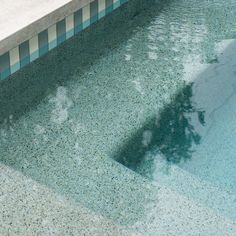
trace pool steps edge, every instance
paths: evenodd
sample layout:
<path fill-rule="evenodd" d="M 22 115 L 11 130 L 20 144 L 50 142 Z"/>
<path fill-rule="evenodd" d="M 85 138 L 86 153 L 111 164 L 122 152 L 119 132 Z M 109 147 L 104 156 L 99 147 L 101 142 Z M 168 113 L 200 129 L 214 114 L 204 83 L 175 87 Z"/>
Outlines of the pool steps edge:
<path fill-rule="evenodd" d="M 155 176 L 155 180 L 153 180 L 153 183 L 157 182 L 162 185 L 167 186 L 174 191 L 196 201 L 212 209 L 222 215 L 226 217 L 231 219 L 236 220 L 236 194 L 226 189 L 204 180 L 197 176 L 192 174 L 189 172 L 181 168 L 176 165 L 172 165 L 168 167 L 168 171 L 165 173 L 162 171 L 158 171 Z"/>
<path fill-rule="evenodd" d="M 25 222 L 30 225 L 37 227 L 37 222 L 29 220 L 30 214 L 26 214 L 29 205 L 29 210 L 33 206 L 42 211 L 41 206 L 48 208 L 48 213 L 43 212 L 56 222 L 65 219 L 69 221 L 59 226 L 62 230 L 67 229 L 62 225 L 77 225 L 71 228 L 75 230 L 79 225 L 76 217 L 71 217 L 82 211 L 82 213 L 88 211 L 89 214 L 84 216 L 88 218 L 90 213 L 100 217 L 101 222 L 108 222 L 107 234 L 102 235 L 174 235 L 178 234 L 183 235 L 234 235 L 236 228 L 235 222 L 227 218 L 216 213 L 211 209 L 188 198 L 172 190 L 167 186 L 163 186 L 157 183 L 155 185 L 145 178 L 110 159 L 101 159 L 105 168 L 103 173 L 95 172 L 91 169 L 94 175 L 91 181 L 99 179 L 101 173 L 102 179 L 101 186 L 91 191 L 90 195 L 95 195 L 98 203 L 103 195 L 107 197 L 107 204 L 111 206 L 110 210 L 113 211 L 115 218 L 111 217 L 110 212 L 102 213 L 89 207 L 82 201 L 78 202 L 68 196 L 66 199 L 68 200 L 65 206 L 61 205 L 60 194 L 55 194 L 58 191 L 48 189 L 44 190 L 44 184 L 40 184 L 16 171 L 11 168 L 2 165 L 0 168 L 2 173 L 0 176 L 6 179 L 1 182 L 1 191 L 11 191 L 11 198 L 6 201 L 8 205 L 4 205 L 6 198 L 1 202 L 3 206 L 14 211 L 17 209 L 17 215 L 20 219 L 16 217 L 12 219 L 18 220 L 17 227 Z M 122 217 L 122 209 L 126 208 L 127 187 L 131 189 L 127 190 L 133 195 L 133 200 L 128 196 L 132 205 L 142 212 L 134 221 L 127 221 L 125 225 L 114 219 L 118 216 Z M 97 220 L 95 225 L 91 224 L 87 230 L 98 230 L 99 224 Z M 130 211 L 125 218 L 129 219 L 133 217 L 134 212 Z M 55 220 L 54 213 L 62 206 L 64 210 L 58 212 Z M 16 201 L 21 196 L 28 196 L 22 201 Z M 85 189 L 87 185 L 80 189 L 82 193 Z M 0 222 L 0 224 L 7 224 L 6 220 Z M 13 225 L 11 225 L 8 230 L 14 230 Z M 78 217 L 82 222 L 85 217 Z M 114 194 L 112 199 L 107 196 Z M 9 189 L 9 183 L 14 186 Z M 52 231 L 57 226 L 51 226 Z M 107 180 L 114 182 L 110 185 Z M 41 196 L 41 189 L 45 192 Z M 13 197 L 15 193 L 18 198 Z M 20 204 L 21 209 L 17 208 Z M 91 223 L 93 222 L 93 218 L 91 218 Z M 53 191 L 54 196 L 51 197 Z M 91 197 L 87 196 L 88 200 Z M 113 199 L 115 202 L 111 203 Z M 36 202 L 35 197 L 38 199 Z M 23 218 L 21 217 L 22 212 Z"/>
<path fill-rule="evenodd" d="M 1 200 L 0 209 L 0 235 L 82 235 L 94 235 L 103 236 L 107 235 L 122 236 L 137 236 L 139 235 L 136 231 L 131 231 L 107 218 L 97 214 L 89 209 L 75 202 L 74 201 L 54 192 L 46 187 L 17 171 L 2 164 L 0 164 L 0 202 Z"/>

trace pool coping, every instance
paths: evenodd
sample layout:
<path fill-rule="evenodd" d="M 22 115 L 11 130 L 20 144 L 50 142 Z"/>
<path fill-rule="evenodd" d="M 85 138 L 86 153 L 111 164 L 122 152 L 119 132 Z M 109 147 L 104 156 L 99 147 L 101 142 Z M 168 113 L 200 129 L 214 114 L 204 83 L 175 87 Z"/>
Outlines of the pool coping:
<path fill-rule="evenodd" d="M 34 0 L 30 3 L 25 0 L 20 0 L 21 5 L 25 5 L 20 7 L 15 3 L 3 3 L 3 10 L 0 10 L 1 15 L 0 20 L 1 20 L 0 25 L 2 32 L 0 32 L 0 55 L 9 50 L 13 48 L 37 34 L 69 15 L 73 12 L 83 7 L 94 0 L 60 0 L 58 1 L 52 0 L 47 3 L 43 0 L 39 7 L 36 1 Z M 19 11 L 19 19 L 11 15 L 17 12 Z M 4 7 L 9 10 L 4 11 Z M 15 21 L 15 27 L 13 22 Z M 18 6 L 19 10 L 17 10 Z M 9 20 L 6 18 L 10 18 Z M 6 22 L 3 21 L 6 20 Z"/>
<path fill-rule="evenodd" d="M 67 3 L 46 15 L 44 15 L 36 21 L 31 22 L 26 26 L 2 40 L 0 40 L 0 81 L 7 78 L 14 73 L 48 52 L 76 34 L 85 29 L 128 1 L 129 0 L 69 0 L 71 1 Z"/>

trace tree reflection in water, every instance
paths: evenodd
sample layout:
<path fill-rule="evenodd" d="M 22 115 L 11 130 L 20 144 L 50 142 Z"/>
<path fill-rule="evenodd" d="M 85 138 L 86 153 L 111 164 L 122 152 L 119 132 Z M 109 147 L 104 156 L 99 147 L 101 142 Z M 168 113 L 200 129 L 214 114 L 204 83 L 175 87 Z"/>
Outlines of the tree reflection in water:
<path fill-rule="evenodd" d="M 204 120 L 205 113 L 203 110 L 196 108 L 191 99 L 193 95 L 192 89 L 193 83 L 185 86 L 174 98 L 171 103 L 166 106 L 162 111 L 157 120 L 155 117 L 148 121 L 134 136 L 131 140 L 130 139 L 122 149 L 115 154 L 115 159 L 119 162 L 133 170 L 139 169 L 143 162 L 148 151 L 149 152 L 159 152 L 165 158 L 168 163 L 174 163 L 176 164 L 183 160 L 187 160 L 191 158 L 193 150 L 193 144 L 197 145 L 200 143 L 201 137 L 195 130 L 195 128 L 190 119 L 196 114 L 198 122 L 202 125 L 206 124 Z M 154 154 L 152 158 L 156 158 Z"/>

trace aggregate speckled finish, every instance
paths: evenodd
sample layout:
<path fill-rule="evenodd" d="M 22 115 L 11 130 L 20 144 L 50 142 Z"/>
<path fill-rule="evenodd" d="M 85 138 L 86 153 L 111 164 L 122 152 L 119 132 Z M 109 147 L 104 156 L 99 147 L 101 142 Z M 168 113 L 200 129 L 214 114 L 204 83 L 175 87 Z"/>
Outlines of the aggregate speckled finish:
<path fill-rule="evenodd" d="M 207 180 L 202 183 L 194 176 L 178 167 L 171 169 L 169 177 L 160 175 L 154 182 L 118 163 L 116 158 L 137 132 L 150 120 L 159 116 L 162 109 L 171 103 L 176 94 L 184 88 L 198 72 L 209 67 L 220 55 L 215 49 L 216 43 L 225 39 L 233 38 L 236 21 L 233 9 L 229 17 L 228 8 L 236 9 L 236 1 L 225 2 L 220 0 L 204 1 L 190 0 L 160 1 L 150 7 L 150 1 L 129 2 L 122 11 L 118 11 L 64 45 L 16 74 L 14 80 L 4 82 L 0 88 L 1 125 L 0 146 L 0 162 L 6 166 L 1 173 L 6 173 L 10 168 L 23 174 L 25 181 L 29 178 L 50 189 L 57 195 L 66 197 L 67 201 L 93 211 L 95 215 L 111 220 L 116 225 L 114 230 L 124 229 L 135 234 L 167 236 L 171 235 L 196 236 L 221 235 L 235 236 L 236 226 L 233 209 L 228 211 L 224 204 L 224 197 L 228 198 L 226 204 L 235 204 L 234 197 L 222 187 L 216 186 Z M 220 193 L 214 206 L 210 193 L 195 197 L 195 188 L 210 188 L 213 193 Z M 19 187 L 19 191 L 33 191 L 29 184 Z M 15 228 L 6 220 L 0 222 L 12 230 Z M 223 29 L 216 22 L 215 11 L 219 12 L 216 19 L 225 24 Z M 7 210 L 9 205 L 5 197 L 1 203 Z M 146 145 L 149 139 L 146 131 L 142 145 Z M 60 222 L 67 227 L 69 223 L 65 216 Z M 1 181 L 5 193 L 8 194 L 8 185 Z M 28 229 L 21 223 L 17 223 L 22 232 Z M 3 174 L 2 179 L 12 178 Z M 186 177 L 186 185 L 180 185 Z M 16 212 L 22 211 L 15 206 Z M 66 212 L 67 206 L 60 213 Z M 53 231 L 54 226 L 48 223 Z M 17 199 L 22 202 L 23 197 Z M 37 216 L 42 220 L 42 215 Z M 175 175 L 179 178 L 175 181 Z M 11 201 L 17 201 L 15 197 Z"/>
<path fill-rule="evenodd" d="M 0 165 L 0 177 L 1 181 L 0 186 L 0 235 L 4 236 L 7 235 L 64 235 L 112 235 L 116 236 L 123 235 L 138 235 L 135 231 L 131 232 L 117 225 L 113 222 L 102 217 L 64 197 L 56 194 L 46 187 L 3 165 Z"/>
<path fill-rule="evenodd" d="M 234 235 L 236 228 L 235 223 L 196 203 L 183 196 L 171 191 L 166 188 L 151 184 L 141 177 L 117 164 L 112 165 L 108 159 L 99 165 L 104 178 L 101 183 L 93 186 L 94 190 L 93 194 L 98 194 L 95 187 L 100 187 L 100 193 L 97 197 L 97 201 L 101 201 L 112 202 L 110 210 L 117 216 L 125 217 L 127 226 L 123 227 L 115 224 L 111 221 L 104 218 L 79 205 L 74 201 L 56 194 L 43 186 L 15 171 L 1 165 L 1 222 L 0 220 L 1 235 L 30 235 L 34 233 L 41 235 L 129 235 L 177 235 L 210 235 Z M 139 209 L 141 216 L 129 208 L 130 212 L 122 212 L 127 203 L 124 198 L 131 189 L 133 195 L 129 197 L 129 203 Z M 118 182 L 125 184 L 127 180 L 126 189 L 119 187 Z M 90 185 L 100 176 L 93 175 L 93 180 Z M 108 168 L 106 172 L 104 171 L 106 164 Z M 87 171 L 89 167 L 83 166 Z M 79 191 L 85 191 L 81 187 Z"/>

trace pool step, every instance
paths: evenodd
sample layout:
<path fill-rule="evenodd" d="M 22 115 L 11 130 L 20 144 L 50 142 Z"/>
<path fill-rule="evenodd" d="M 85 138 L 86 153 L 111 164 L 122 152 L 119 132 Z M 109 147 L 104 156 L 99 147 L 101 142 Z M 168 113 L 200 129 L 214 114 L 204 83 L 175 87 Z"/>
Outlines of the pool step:
<path fill-rule="evenodd" d="M 70 221 L 70 217 L 73 213 L 62 213 L 68 209 L 77 209 L 76 205 L 89 209 L 102 219 L 108 219 L 116 223 L 115 230 L 118 230 L 120 224 L 126 231 L 134 233 L 138 232 L 142 235 L 159 235 L 163 236 L 176 235 L 207 235 L 231 236 L 235 235 L 236 229 L 236 222 L 196 201 L 192 198 L 184 195 L 172 189 L 164 182 L 158 181 L 154 184 L 149 180 L 120 164 L 114 160 L 95 152 L 93 156 L 89 155 L 84 158 L 79 156 L 77 151 L 65 157 L 66 144 L 57 146 L 57 148 L 47 147 L 51 152 L 46 149 L 38 149 L 36 153 L 30 154 L 29 159 L 26 158 L 29 153 L 12 153 L 12 156 L 5 160 L 5 163 L 22 172 L 26 176 L 30 176 L 31 178 L 57 193 L 64 196 L 72 201 L 72 206 L 66 204 L 61 211 L 59 200 L 56 196 L 45 201 L 38 197 L 42 192 L 35 190 L 29 179 L 24 185 L 19 183 L 18 177 L 14 177 L 10 184 L 1 182 L 9 196 L 16 191 L 8 205 L 3 209 L 4 213 L 12 205 L 15 215 L 11 217 L 15 221 L 19 220 L 18 212 L 22 212 L 22 218 L 30 221 L 29 216 L 33 215 L 37 219 L 42 220 L 46 211 L 51 221 L 56 214 L 56 223 L 60 230 L 65 230 L 65 227 L 72 224 L 75 230 L 78 230 L 79 225 L 74 226 L 75 221 L 80 222 L 80 218 L 77 211 L 75 220 Z M 0 174 L 6 172 L 5 167 L 1 168 Z M 37 211 L 31 212 L 34 207 L 36 201 Z M 27 215 L 24 210 L 24 206 L 30 206 L 26 208 Z M 100 228 L 101 232 L 105 232 L 105 228 Z M 42 195 L 47 197 L 49 191 Z M 99 218 L 95 228 L 99 226 Z M 106 231 L 111 231 L 112 225 Z M 18 174 L 20 179 L 24 175 Z M 71 148 L 71 142 L 67 144 Z M 13 178 L 10 174 L 9 180 Z M 33 220 L 35 225 L 37 220 Z M 118 235 L 114 233 L 109 235 Z"/>
<path fill-rule="evenodd" d="M 80 205 L 59 195 L 42 185 L 14 170 L 1 164 L 0 167 L 0 236 L 11 235 L 64 235 L 99 235 L 103 236 L 107 235 L 122 236 L 134 236 L 139 235 L 137 232 L 128 230 L 121 226 L 116 224 L 112 221 L 107 219 Z"/>
<path fill-rule="evenodd" d="M 236 235 L 236 222 L 228 219 L 216 213 L 210 209 L 199 204 L 185 196 L 179 195 L 167 188 L 160 188 L 158 194 L 158 200 L 151 204 L 147 206 L 149 212 L 142 221 L 136 223 L 132 228 L 138 231 L 143 235 L 163 235 L 168 236 L 173 235 L 182 235 L 184 236 L 191 235 L 195 236 L 196 235 L 206 236 L 211 235 L 228 236 L 232 236 Z"/>
<path fill-rule="evenodd" d="M 213 209 L 218 212 L 218 213 L 234 220 L 236 220 L 236 195 L 228 190 L 221 187 L 215 185 L 207 181 L 205 181 L 199 177 L 175 165 L 166 165 L 160 162 L 158 171 L 155 172 L 154 180 L 160 184 L 167 186 L 171 189 L 192 199 L 208 207 Z"/>
<path fill-rule="evenodd" d="M 101 190 L 102 194 L 109 195 L 113 188 L 115 191 L 113 192 L 116 204 L 109 209 L 110 212 L 118 210 L 117 213 L 121 213 L 124 212 L 124 207 L 129 209 L 125 216 L 125 221 L 121 222 L 118 218 L 113 218 L 113 220 L 118 220 L 119 223 L 126 225 L 131 230 L 139 231 L 143 235 L 225 235 L 235 235 L 236 231 L 236 221 L 228 218 L 189 197 L 172 190 L 168 185 L 164 186 L 158 182 L 153 183 L 127 168 L 112 160 L 104 159 L 103 162 L 103 168 L 107 169 L 107 171 L 103 173 L 104 180 Z M 110 179 L 114 179 L 113 183 L 106 187 L 106 178 Z M 110 204 L 109 199 L 106 205 Z"/>
<path fill-rule="evenodd" d="M 47 181 L 46 185 L 60 193 L 59 195 L 45 187 L 19 173 L 8 167 L 1 165 L 0 173 L 1 183 L 0 193 L 2 218 L 0 222 L 2 233 L 1 235 L 10 230 L 13 236 L 15 232 L 27 232 L 25 235 L 35 232 L 44 232 L 44 230 L 49 230 L 56 231 L 55 235 L 63 235 L 80 231 L 86 235 L 183 235 L 235 235 L 236 230 L 236 226 L 235 222 L 196 202 L 190 198 L 159 184 L 158 182 L 154 184 L 145 178 L 114 161 L 112 159 L 104 158 L 94 161 L 92 166 L 82 163 L 72 166 L 69 158 L 63 162 L 64 170 L 59 164 L 57 169 L 50 168 L 51 176 L 44 172 L 44 176 Z M 55 177 L 54 181 L 60 186 L 61 190 L 49 184 L 53 175 Z M 66 175 L 67 167 L 71 175 Z M 68 198 L 61 197 L 61 193 Z M 64 180 L 61 182 L 60 176 Z"/>

